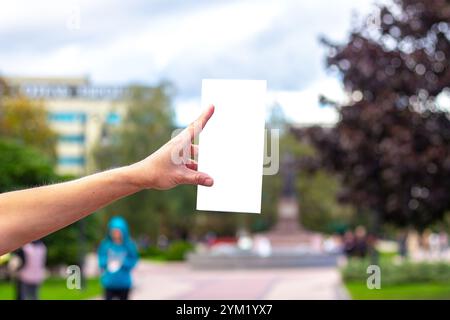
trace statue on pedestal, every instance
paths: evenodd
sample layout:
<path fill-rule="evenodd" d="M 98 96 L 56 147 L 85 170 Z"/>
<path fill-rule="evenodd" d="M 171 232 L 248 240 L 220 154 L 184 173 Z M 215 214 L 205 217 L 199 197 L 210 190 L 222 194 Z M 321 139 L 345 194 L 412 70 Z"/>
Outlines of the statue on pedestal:
<path fill-rule="evenodd" d="M 281 165 L 281 172 L 283 179 L 282 190 L 278 206 L 278 220 L 275 229 L 282 229 L 292 231 L 296 231 L 300 229 L 299 224 L 299 207 L 295 189 L 295 179 L 296 175 L 295 164 L 295 159 L 290 153 L 286 153 L 283 157 Z"/>
<path fill-rule="evenodd" d="M 319 250 L 317 245 L 320 241 L 321 235 L 303 228 L 300 221 L 300 210 L 298 198 L 298 194 L 296 190 L 296 160 L 292 154 L 286 152 L 283 156 L 280 166 L 280 173 L 282 177 L 282 187 L 277 209 L 277 221 L 275 225 L 270 231 L 265 234 L 272 244 L 274 248 L 302 248 L 311 252 Z"/>
<path fill-rule="evenodd" d="M 286 153 L 283 158 L 283 159 L 281 163 L 281 173 L 283 177 L 282 197 L 295 197 L 295 162 L 294 158 L 290 153 Z"/>

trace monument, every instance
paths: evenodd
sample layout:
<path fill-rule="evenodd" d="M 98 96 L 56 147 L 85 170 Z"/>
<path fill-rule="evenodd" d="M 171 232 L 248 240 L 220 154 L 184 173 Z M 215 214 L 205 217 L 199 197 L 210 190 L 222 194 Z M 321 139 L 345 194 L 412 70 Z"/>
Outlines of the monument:
<path fill-rule="evenodd" d="M 321 234 L 312 232 L 307 230 L 302 226 L 300 216 L 300 210 L 299 201 L 295 190 L 296 164 L 294 157 L 290 154 L 286 153 L 283 158 L 281 165 L 281 174 L 283 178 L 283 184 L 281 193 L 277 208 L 277 221 L 274 227 L 269 232 L 262 234 L 268 237 L 273 247 L 283 251 L 283 249 L 290 250 L 297 249 L 307 251 L 320 251 L 321 242 L 323 238 Z"/>
<path fill-rule="evenodd" d="M 291 154 L 285 154 L 281 166 L 281 172 L 283 179 L 283 185 L 277 208 L 277 221 L 274 227 L 267 232 L 255 234 L 254 239 L 258 239 L 265 243 L 269 243 L 270 249 L 261 254 L 259 250 L 242 250 L 237 246 L 225 252 L 216 252 L 212 249 L 205 252 L 196 252 L 188 255 L 188 262 L 191 267 L 198 269 L 234 269 L 267 268 L 309 267 L 332 266 L 337 264 L 337 254 L 328 253 L 323 250 L 323 235 L 305 229 L 300 222 L 300 207 L 295 188 L 296 169 L 295 160 Z"/>

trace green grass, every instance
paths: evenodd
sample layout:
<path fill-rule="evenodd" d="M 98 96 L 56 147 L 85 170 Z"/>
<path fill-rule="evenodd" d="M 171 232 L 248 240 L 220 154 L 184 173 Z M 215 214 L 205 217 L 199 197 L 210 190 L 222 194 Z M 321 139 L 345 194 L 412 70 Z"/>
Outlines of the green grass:
<path fill-rule="evenodd" d="M 397 299 L 403 300 L 426 299 L 443 299 L 447 300 L 450 299 L 450 283 L 420 283 L 402 284 L 381 286 L 381 289 L 373 289 L 371 290 L 367 288 L 366 283 L 359 282 L 347 282 L 345 285 L 352 299 L 358 300 L 379 299 L 384 299 L 388 300 Z"/>
<path fill-rule="evenodd" d="M 45 300 L 78 300 L 94 298 L 102 293 L 102 289 L 98 278 L 92 278 L 87 280 L 87 283 L 85 288 L 81 290 L 69 290 L 66 286 L 66 280 L 62 278 L 49 278 L 42 285 L 39 293 L 40 299 Z M 15 285 L 11 282 L 0 282 L 0 300 L 10 300 L 15 298 Z"/>
<path fill-rule="evenodd" d="M 379 256 L 380 262 L 391 262 L 395 259 L 394 258 L 398 256 L 397 252 L 379 252 Z"/>

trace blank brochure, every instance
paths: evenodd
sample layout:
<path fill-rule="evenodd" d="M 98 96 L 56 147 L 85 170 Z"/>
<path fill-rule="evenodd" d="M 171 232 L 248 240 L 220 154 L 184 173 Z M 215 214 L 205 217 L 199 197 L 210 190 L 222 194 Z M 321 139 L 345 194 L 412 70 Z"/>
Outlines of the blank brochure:
<path fill-rule="evenodd" d="M 207 173 L 214 179 L 213 187 L 198 186 L 197 193 L 197 210 L 255 213 L 261 213 L 261 201 L 263 166 L 265 118 L 266 88 L 266 81 L 260 80 L 208 80 L 202 80 L 202 99 L 201 103 L 203 110 L 213 103 L 215 107 L 215 112 L 204 129 L 199 136 L 198 170 Z"/>

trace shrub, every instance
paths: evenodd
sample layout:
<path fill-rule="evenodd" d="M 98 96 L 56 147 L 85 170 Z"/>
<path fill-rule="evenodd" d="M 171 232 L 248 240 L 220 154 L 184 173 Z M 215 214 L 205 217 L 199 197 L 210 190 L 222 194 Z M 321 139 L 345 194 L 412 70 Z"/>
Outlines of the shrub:
<path fill-rule="evenodd" d="M 166 250 L 162 250 L 156 247 L 152 246 L 146 249 L 141 251 L 141 256 L 154 259 L 170 261 L 184 261 L 186 254 L 194 249 L 194 247 L 191 243 L 184 241 L 173 241 Z"/>
<path fill-rule="evenodd" d="M 141 248 L 140 255 L 141 257 L 154 258 L 162 258 L 160 257 L 164 256 L 164 251 L 155 246 L 149 246 L 148 248 L 142 249 Z"/>
<path fill-rule="evenodd" d="M 442 262 L 437 263 L 421 262 L 420 263 L 406 262 L 397 265 L 387 261 L 380 263 L 382 284 L 397 284 L 416 283 L 431 282 L 450 283 L 450 264 Z M 366 281 L 368 276 L 366 271 L 369 264 L 367 261 L 361 260 L 351 260 L 342 270 L 342 276 L 345 281 Z"/>
<path fill-rule="evenodd" d="M 183 261 L 185 258 L 186 254 L 194 249 L 193 245 L 191 243 L 184 241 L 175 241 L 170 244 L 166 252 L 165 251 L 165 256 L 168 261 Z"/>

